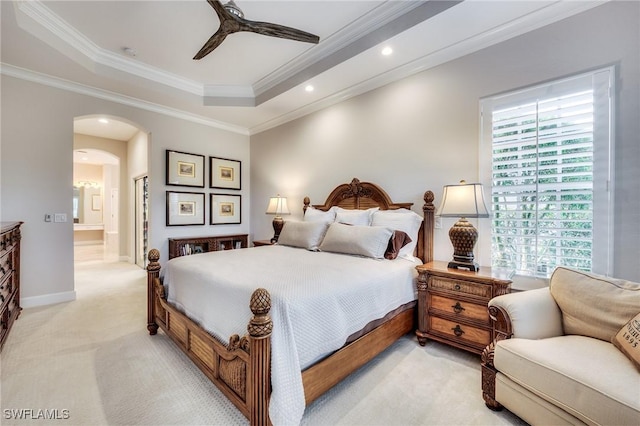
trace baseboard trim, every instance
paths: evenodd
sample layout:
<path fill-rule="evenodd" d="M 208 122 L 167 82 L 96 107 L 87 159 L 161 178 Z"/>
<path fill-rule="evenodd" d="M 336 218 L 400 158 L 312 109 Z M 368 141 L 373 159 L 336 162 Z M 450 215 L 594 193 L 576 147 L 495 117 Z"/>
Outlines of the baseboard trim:
<path fill-rule="evenodd" d="M 27 297 L 20 297 L 20 304 L 22 308 L 29 308 L 33 307 L 49 305 L 71 301 L 76 299 L 76 291 L 68 291 L 70 292 L 65 292 L 49 294 L 39 296 Z"/>

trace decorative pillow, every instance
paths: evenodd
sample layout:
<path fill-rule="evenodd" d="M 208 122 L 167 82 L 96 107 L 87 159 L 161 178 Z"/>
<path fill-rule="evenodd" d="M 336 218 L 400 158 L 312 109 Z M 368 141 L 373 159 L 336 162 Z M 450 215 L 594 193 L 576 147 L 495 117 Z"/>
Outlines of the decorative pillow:
<path fill-rule="evenodd" d="M 393 260 L 397 258 L 401 249 L 405 246 L 411 242 L 411 238 L 403 231 L 395 230 L 389 240 L 387 248 L 384 255 L 384 259 Z"/>
<path fill-rule="evenodd" d="M 612 340 L 612 343 L 626 355 L 640 371 L 640 312 L 637 315 L 624 325 Z"/>
<path fill-rule="evenodd" d="M 561 310 L 564 334 L 574 334 L 597 338 L 609 342 L 630 318 L 637 314 L 640 303 L 640 284 L 632 282 L 574 270 L 562 267 L 558 267 L 552 274 L 549 285 L 551 294 Z"/>
<path fill-rule="evenodd" d="M 371 225 L 372 215 L 375 212 L 379 210 L 377 207 L 364 210 L 352 210 L 346 209 L 339 207 L 335 207 L 336 215 L 335 222 L 351 225 L 363 226 L 367 226 Z"/>
<path fill-rule="evenodd" d="M 286 221 L 282 229 L 277 244 L 304 248 L 308 250 L 317 251 L 324 237 L 329 225 L 328 223 L 320 221 L 316 222 L 306 222 Z"/>
<path fill-rule="evenodd" d="M 335 221 L 336 213 L 333 207 L 327 211 L 323 211 L 312 207 L 308 207 L 305 212 L 303 221 L 308 222 L 312 222 L 323 221 L 321 222 L 331 223 Z"/>
<path fill-rule="evenodd" d="M 400 250 L 399 257 L 405 257 L 412 258 L 418 241 L 418 234 L 423 218 L 419 215 L 412 211 L 407 209 L 399 209 L 395 210 L 380 210 L 373 213 L 371 226 L 381 226 L 405 232 L 412 241 Z"/>
<path fill-rule="evenodd" d="M 330 225 L 320 246 L 320 251 L 332 252 L 356 255 L 368 257 L 376 259 L 382 259 L 386 251 L 391 237 L 394 232 L 390 229 L 382 227 L 377 227 L 349 225 L 336 222 Z"/>

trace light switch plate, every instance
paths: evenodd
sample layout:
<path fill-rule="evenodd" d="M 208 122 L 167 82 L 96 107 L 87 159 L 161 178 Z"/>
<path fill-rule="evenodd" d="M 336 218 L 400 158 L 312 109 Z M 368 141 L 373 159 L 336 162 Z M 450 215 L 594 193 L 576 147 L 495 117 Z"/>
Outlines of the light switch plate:
<path fill-rule="evenodd" d="M 56 213 L 54 216 L 54 222 L 62 223 L 63 222 L 67 222 L 67 217 L 66 213 Z"/>

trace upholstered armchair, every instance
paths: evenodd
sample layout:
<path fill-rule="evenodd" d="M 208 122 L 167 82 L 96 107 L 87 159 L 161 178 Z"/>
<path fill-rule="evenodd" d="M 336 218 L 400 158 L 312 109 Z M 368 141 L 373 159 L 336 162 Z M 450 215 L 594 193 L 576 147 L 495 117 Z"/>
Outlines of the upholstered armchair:
<path fill-rule="evenodd" d="M 640 324 L 640 284 L 609 278 L 558 267 L 551 278 L 549 287 L 540 289 L 504 295 L 492 299 L 489 304 L 490 315 L 494 323 L 495 339 L 482 353 L 482 391 L 486 406 L 497 411 L 504 406 L 530 424 L 583 424 L 640 425 L 640 366 L 638 353 L 633 346 L 633 327 Z"/>

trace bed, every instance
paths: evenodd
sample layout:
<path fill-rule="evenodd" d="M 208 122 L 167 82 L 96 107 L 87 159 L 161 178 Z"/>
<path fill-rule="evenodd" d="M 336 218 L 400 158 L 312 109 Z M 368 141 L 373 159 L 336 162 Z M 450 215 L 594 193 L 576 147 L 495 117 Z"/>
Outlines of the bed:
<path fill-rule="evenodd" d="M 383 284 L 376 284 L 377 278 L 388 273 L 390 281 L 399 280 L 421 262 L 432 261 L 434 216 L 433 193 L 427 190 L 424 195 L 423 215 L 412 254 L 417 258 L 412 262 L 407 259 L 381 260 L 330 252 L 329 235 L 335 228 L 347 232 L 378 232 L 364 226 L 328 225 L 322 245 L 329 250 L 309 251 L 290 242 L 294 224 L 285 224 L 279 245 L 194 255 L 173 259 L 161 270 L 158 250 L 149 251 L 148 280 L 148 331 L 153 335 L 160 328 L 176 343 L 238 409 L 254 424 L 270 424 L 270 403 L 275 424 L 299 422 L 305 406 L 381 352 L 399 338 L 415 328 L 415 274 L 407 277 L 411 290 L 396 290 L 396 296 Z M 307 197 L 304 201 L 305 220 L 337 211 L 345 217 L 362 217 L 363 212 L 391 211 L 405 214 L 413 203 L 394 203 L 383 189 L 374 184 L 353 179 L 351 183 L 339 185 L 330 194 L 323 205 L 312 205 Z M 218 289 L 206 283 L 215 270 L 216 286 L 223 286 L 224 300 L 215 296 Z M 243 261 L 262 273 L 259 279 L 249 274 L 252 268 L 237 268 Z M 336 273 L 350 283 L 343 296 Z M 329 284 L 320 286 L 314 280 L 320 275 L 330 277 Z M 290 266 L 278 265 L 279 259 L 297 259 Z M 349 274 L 351 267 L 365 267 L 366 272 Z M 354 299 L 366 299 L 367 309 L 358 306 Z M 286 287 L 275 286 L 280 281 L 295 282 Z M 246 319 L 246 334 L 238 322 Z M 301 303 L 309 303 L 318 303 L 311 308 Z"/>

